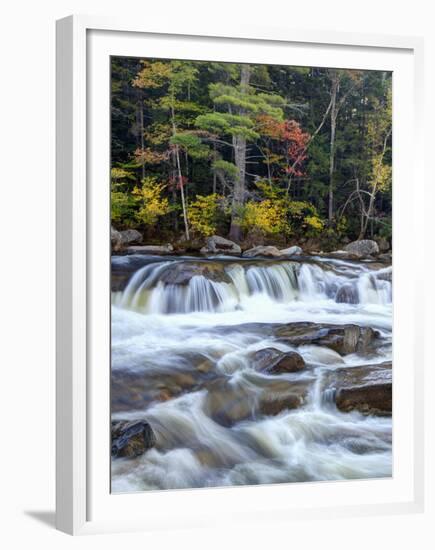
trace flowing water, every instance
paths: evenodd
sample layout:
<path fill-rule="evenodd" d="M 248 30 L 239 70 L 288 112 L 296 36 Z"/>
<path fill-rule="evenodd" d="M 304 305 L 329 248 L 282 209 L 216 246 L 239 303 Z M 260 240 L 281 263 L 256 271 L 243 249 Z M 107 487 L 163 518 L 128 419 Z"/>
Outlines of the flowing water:
<path fill-rule="evenodd" d="M 123 290 L 112 291 L 112 419 L 145 419 L 156 434 L 156 446 L 137 458 L 112 460 L 112 492 L 270 483 L 391 477 L 392 460 L 391 443 L 392 425 L 390 417 L 364 416 L 358 412 L 342 413 L 335 407 L 335 388 L 324 383 L 336 368 L 378 363 L 391 359 L 392 304 L 388 268 L 379 269 L 368 263 L 317 258 L 297 261 L 237 260 L 223 257 L 206 260 L 183 258 L 164 261 L 160 257 L 113 257 L 112 270 L 131 273 Z M 301 321 L 369 326 L 380 332 L 380 344 L 368 353 L 341 356 L 330 348 L 308 344 L 295 347 L 275 337 L 275 326 Z M 308 367 L 299 373 L 267 374 L 253 368 L 253 355 L 264 348 L 299 351 Z M 268 404 L 301 395 L 302 406 L 269 411 Z"/>

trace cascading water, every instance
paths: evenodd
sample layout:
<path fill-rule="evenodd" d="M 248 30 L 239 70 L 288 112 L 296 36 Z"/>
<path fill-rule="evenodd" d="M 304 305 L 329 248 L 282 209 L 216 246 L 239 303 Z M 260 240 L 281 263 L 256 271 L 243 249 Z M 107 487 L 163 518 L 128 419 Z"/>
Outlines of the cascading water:
<path fill-rule="evenodd" d="M 391 268 L 373 269 L 370 264 L 320 258 L 303 261 L 246 260 L 181 258 L 162 261 L 155 258 L 142 258 L 122 290 L 112 292 L 112 419 L 146 419 L 156 435 L 156 446 L 135 459 L 117 459 L 112 462 L 112 492 L 229 485 L 384 477 L 391 476 L 391 418 L 387 416 L 365 416 L 356 411 L 344 413 L 336 408 L 335 374 L 344 368 L 358 370 L 363 365 L 383 364 L 391 358 L 392 303 Z M 374 349 L 344 353 L 317 342 L 293 343 L 277 336 L 276 327 L 308 321 L 316 326 L 351 324 L 376 330 L 380 339 Z M 272 349 L 277 353 L 299 352 L 307 367 L 300 372 L 272 373 L 255 369 L 254 358 L 260 352 Z M 138 258 L 113 258 L 125 267 Z"/>
<path fill-rule="evenodd" d="M 222 269 L 229 280 L 225 283 L 211 280 L 201 274 L 192 276 L 188 284 L 167 284 L 159 279 L 161 275 L 170 270 L 176 262 L 160 262 L 145 266 L 136 272 L 121 295 L 115 295 L 112 301 L 116 305 L 145 313 L 162 313 L 223 312 L 243 308 L 243 301 L 255 295 L 262 295 L 281 303 L 290 303 L 296 301 L 311 302 L 321 300 L 330 300 L 364 304 L 391 304 L 391 283 L 386 280 L 377 279 L 376 272 L 366 271 L 343 275 L 313 264 L 300 264 L 288 261 L 271 263 L 267 265 L 243 265 L 230 263 Z M 346 290 L 350 299 L 346 300 L 346 293 L 341 290 Z"/>

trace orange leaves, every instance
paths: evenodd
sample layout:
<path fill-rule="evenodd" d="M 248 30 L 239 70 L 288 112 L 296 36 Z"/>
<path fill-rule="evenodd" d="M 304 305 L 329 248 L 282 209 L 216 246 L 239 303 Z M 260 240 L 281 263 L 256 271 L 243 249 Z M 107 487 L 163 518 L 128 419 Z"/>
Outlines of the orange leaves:
<path fill-rule="evenodd" d="M 278 142 L 278 146 L 279 150 L 284 150 L 285 157 L 287 161 L 283 169 L 288 174 L 294 176 L 302 176 L 303 172 L 300 170 L 300 166 L 307 157 L 306 151 L 308 143 L 310 139 L 310 134 L 302 130 L 299 123 L 294 120 L 290 120 L 278 121 L 269 115 L 262 114 L 257 116 L 256 120 L 259 133 L 265 137 Z M 281 158 L 277 152 L 273 159 L 276 161 Z M 268 154 L 267 162 L 271 163 L 272 154 Z"/>
<path fill-rule="evenodd" d="M 169 155 L 165 152 L 161 153 L 161 152 L 154 151 L 148 147 L 143 149 L 137 148 L 134 154 L 136 162 L 140 164 L 157 164 L 167 159 Z"/>

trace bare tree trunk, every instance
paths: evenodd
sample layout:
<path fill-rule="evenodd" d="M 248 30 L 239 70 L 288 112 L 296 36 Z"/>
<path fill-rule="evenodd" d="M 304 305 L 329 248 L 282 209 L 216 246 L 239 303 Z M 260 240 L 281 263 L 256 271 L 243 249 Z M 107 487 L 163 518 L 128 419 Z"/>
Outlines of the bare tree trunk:
<path fill-rule="evenodd" d="M 335 165 L 335 146 L 336 124 L 338 112 L 337 103 L 337 95 L 340 79 L 339 74 L 334 70 L 331 77 L 332 78 L 331 87 L 331 122 L 330 145 L 329 179 L 328 206 L 328 219 L 330 223 L 333 219 L 334 209 L 334 180 L 333 182 Z"/>
<path fill-rule="evenodd" d="M 182 176 L 180 158 L 180 154 L 178 144 L 175 147 L 175 155 L 177 172 L 180 191 L 181 197 L 183 216 L 185 231 L 186 240 L 190 240 L 187 212 L 187 206 L 185 198 L 183 180 Z M 172 125 L 173 135 L 175 136 L 176 132 L 175 115 L 174 106 L 171 107 Z"/>
<path fill-rule="evenodd" d="M 234 184 L 234 188 L 232 206 L 231 223 L 229 235 L 231 240 L 240 241 L 241 236 L 240 219 L 239 221 L 240 210 L 244 203 L 245 185 L 246 157 L 246 138 L 241 136 L 233 136 L 233 145 L 235 162 L 237 169 L 237 173 Z M 240 88 L 243 94 L 249 84 L 250 76 L 250 65 L 242 65 L 241 72 Z M 242 109 L 239 114 L 244 114 Z"/>
<path fill-rule="evenodd" d="M 368 226 L 370 219 L 371 221 L 373 211 L 376 194 L 376 186 L 372 191 L 370 195 L 369 204 L 366 213 L 365 219 L 359 235 L 358 240 L 360 240 L 364 238 L 367 231 Z"/>
<path fill-rule="evenodd" d="M 140 103 L 140 134 L 141 150 L 143 153 L 144 149 L 144 115 L 143 104 L 143 100 L 141 100 Z M 142 165 L 142 171 L 141 169 L 142 175 L 142 179 L 146 178 L 145 177 L 145 163 L 143 160 Z"/>
<path fill-rule="evenodd" d="M 184 191 L 184 188 L 182 175 L 180 161 L 179 148 L 177 145 L 175 150 L 177 166 L 179 184 L 181 196 L 183 216 L 184 223 L 185 229 L 185 235 L 187 240 L 191 239 L 190 238 L 188 222 L 187 213 L 187 209 Z"/>
<path fill-rule="evenodd" d="M 213 173 L 213 194 L 216 194 L 217 178 L 216 170 L 214 168 Z M 213 156 L 214 162 L 216 162 L 217 156 L 217 154 L 216 143 L 213 143 L 213 149 L 214 151 Z"/>

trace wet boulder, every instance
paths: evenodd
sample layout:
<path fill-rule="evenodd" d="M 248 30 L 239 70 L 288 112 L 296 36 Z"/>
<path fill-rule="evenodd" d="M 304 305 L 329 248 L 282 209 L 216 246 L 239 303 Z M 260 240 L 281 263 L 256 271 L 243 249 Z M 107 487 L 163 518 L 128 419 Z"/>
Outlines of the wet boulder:
<path fill-rule="evenodd" d="M 365 258 L 379 254 L 379 247 L 376 241 L 370 240 L 357 240 L 346 245 L 345 251 L 358 257 L 359 258 Z"/>
<path fill-rule="evenodd" d="M 339 325 L 305 322 L 300 322 L 277 326 L 275 330 L 275 336 L 280 340 L 294 346 L 312 344 L 328 347 L 342 355 L 358 352 L 365 352 L 369 351 L 379 337 L 378 332 L 369 327 L 362 327 L 353 324 Z"/>
<path fill-rule="evenodd" d="M 187 285 L 194 276 L 202 276 L 209 280 L 216 282 L 223 282 L 230 283 L 231 280 L 224 270 L 224 265 L 219 263 L 209 262 L 204 261 L 202 262 L 178 262 L 171 265 L 161 274 L 160 281 L 166 284 L 179 285 Z"/>
<path fill-rule="evenodd" d="M 151 448 L 155 446 L 156 442 L 155 434 L 148 422 L 140 420 L 138 421 L 112 421 L 111 430 L 112 443 L 111 448 L 111 453 L 113 457 L 120 457 L 133 458 L 141 455 Z"/>
<path fill-rule="evenodd" d="M 274 348 L 266 348 L 256 352 L 253 358 L 254 368 L 259 371 L 269 374 L 277 374 L 298 372 L 306 368 L 304 358 L 298 353 L 293 351 L 286 352 L 282 352 Z"/>
<path fill-rule="evenodd" d="M 365 414 L 385 416 L 391 415 L 392 409 L 392 365 L 390 361 L 379 364 L 359 366 L 355 367 L 339 368 L 329 375 L 327 384 L 335 389 L 335 401 L 337 408 L 343 412 L 349 412 L 355 410 Z"/>
<path fill-rule="evenodd" d="M 249 258 L 260 257 L 281 257 L 282 255 L 280 250 L 274 246 L 257 246 L 243 252 L 243 257 Z"/>
<path fill-rule="evenodd" d="M 133 254 L 154 255 L 162 255 L 171 254 L 173 251 L 173 247 L 170 243 L 166 245 L 146 245 L 128 246 L 126 249 L 127 254 Z"/>
<path fill-rule="evenodd" d="M 201 254 L 207 255 L 210 254 L 241 255 L 241 250 L 240 246 L 232 241 L 216 235 L 207 238 L 206 245 L 200 250 Z"/>

